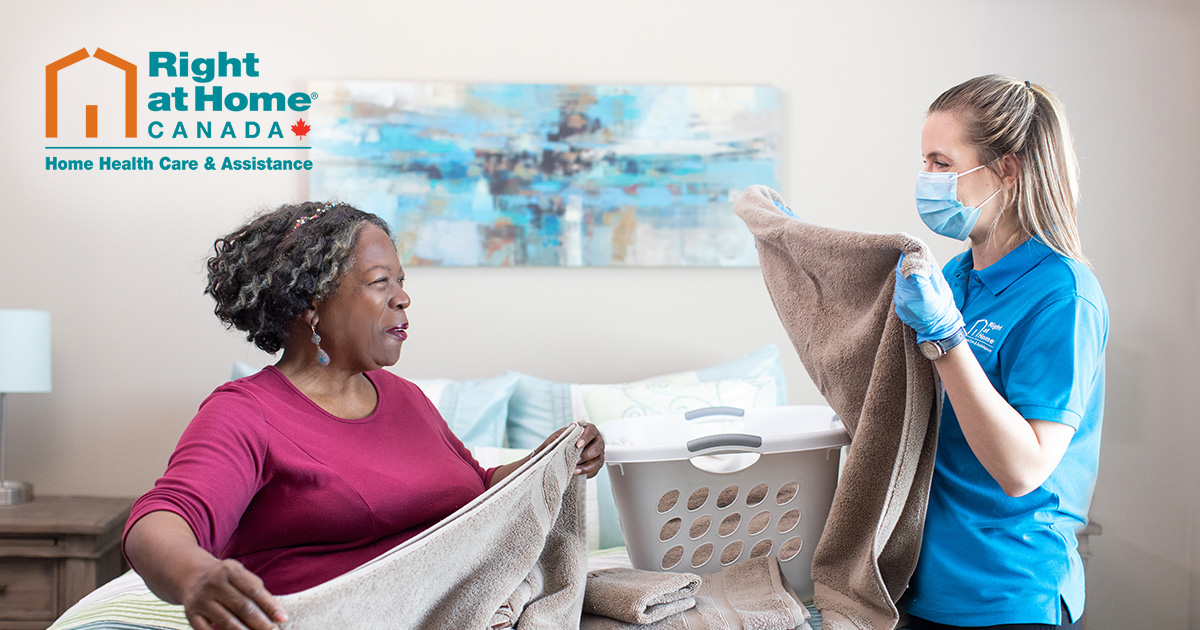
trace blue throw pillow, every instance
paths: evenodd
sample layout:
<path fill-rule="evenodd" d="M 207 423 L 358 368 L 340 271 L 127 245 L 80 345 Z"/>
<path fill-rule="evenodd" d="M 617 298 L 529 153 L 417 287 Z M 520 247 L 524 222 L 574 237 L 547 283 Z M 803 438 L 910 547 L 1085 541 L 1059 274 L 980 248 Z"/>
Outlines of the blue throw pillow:
<path fill-rule="evenodd" d="M 489 378 L 459 381 L 444 379 L 409 379 L 427 395 L 441 414 L 454 434 L 468 447 L 504 447 L 509 402 L 520 376 L 517 372 L 508 372 L 503 375 Z"/>
<path fill-rule="evenodd" d="M 532 449 L 538 446 L 556 429 L 568 424 L 573 420 L 570 388 L 570 384 L 553 382 L 548 380 L 520 373 L 514 391 L 508 402 L 507 447 Z"/>

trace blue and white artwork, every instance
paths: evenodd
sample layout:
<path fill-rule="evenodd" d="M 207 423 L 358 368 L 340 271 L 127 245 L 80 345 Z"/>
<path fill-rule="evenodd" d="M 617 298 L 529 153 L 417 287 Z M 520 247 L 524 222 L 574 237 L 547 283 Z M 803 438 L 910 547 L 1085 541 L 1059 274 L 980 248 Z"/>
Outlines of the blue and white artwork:
<path fill-rule="evenodd" d="M 752 236 L 732 211 L 733 201 L 752 183 L 776 187 L 782 114 L 778 88 L 747 86 L 573 85 L 330 81 L 310 84 L 318 96 L 310 117 L 314 165 L 310 178 L 310 198 L 342 200 L 382 216 L 396 232 L 406 265 L 481 266 L 679 266 L 730 267 L 758 265 Z"/>

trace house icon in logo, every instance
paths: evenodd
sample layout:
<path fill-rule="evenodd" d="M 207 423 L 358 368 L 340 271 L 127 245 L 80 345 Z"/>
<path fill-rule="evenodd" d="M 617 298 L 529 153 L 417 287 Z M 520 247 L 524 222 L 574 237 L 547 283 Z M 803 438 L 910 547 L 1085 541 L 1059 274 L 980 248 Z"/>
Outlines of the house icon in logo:
<path fill-rule="evenodd" d="M 125 138 L 137 138 L 137 66 L 100 48 L 96 49 L 94 55 L 89 55 L 85 48 L 81 49 L 47 65 L 46 70 L 46 138 L 58 138 L 58 75 L 59 71 L 91 56 L 124 71 L 124 96 Z M 96 138 L 98 134 L 98 105 L 85 105 L 85 133 L 87 138 Z"/>

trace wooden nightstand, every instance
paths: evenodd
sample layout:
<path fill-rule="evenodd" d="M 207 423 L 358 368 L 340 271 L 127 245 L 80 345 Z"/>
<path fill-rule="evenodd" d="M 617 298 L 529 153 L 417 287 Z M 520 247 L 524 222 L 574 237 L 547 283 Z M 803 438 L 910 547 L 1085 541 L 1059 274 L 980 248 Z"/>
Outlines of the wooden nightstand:
<path fill-rule="evenodd" d="M 0 630 L 41 630 L 47 627 L 69 607 L 91 591 L 128 570 L 119 548 L 120 538 L 134 500 L 123 498 L 36 496 L 32 502 L 13 506 L 0 506 Z"/>

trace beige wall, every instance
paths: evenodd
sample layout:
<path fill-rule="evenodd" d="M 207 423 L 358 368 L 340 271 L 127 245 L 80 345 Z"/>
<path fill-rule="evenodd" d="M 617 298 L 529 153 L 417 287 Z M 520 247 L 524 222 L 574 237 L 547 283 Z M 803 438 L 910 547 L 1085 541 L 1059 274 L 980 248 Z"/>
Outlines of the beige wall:
<path fill-rule="evenodd" d="M 1092 630 L 1200 628 L 1200 474 L 1198 273 L 1199 186 L 1200 6 L 1194 0 L 1010 2 L 613 1 L 600 3 L 459 1 L 370 3 L 354 9 L 300 0 L 268 3 L 6 3 L 0 26 L 0 64 L 5 90 L 0 102 L 0 176 L 5 192 L 0 212 L 0 308 L 27 307 L 53 311 L 54 393 L 10 396 L 10 477 L 32 481 L 41 493 L 138 494 L 150 486 L 200 399 L 226 377 L 234 358 L 261 364 L 269 359 L 217 325 L 202 289 L 201 264 L 213 239 L 255 209 L 305 197 L 306 181 L 295 174 L 54 173 L 43 170 L 42 65 L 82 46 L 127 51 L 254 52 L 262 59 L 263 84 L 300 90 L 310 77 L 525 82 L 757 83 L 784 89 L 786 143 L 781 191 L 805 219 L 844 228 L 911 232 L 930 239 L 943 259 L 959 249 L 922 228 L 911 202 L 923 108 L 940 90 L 973 75 L 999 71 L 1043 83 L 1060 93 L 1072 117 L 1084 172 L 1081 230 L 1110 303 L 1109 390 L 1101 474 L 1092 513 L 1105 531 L 1092 545 L 1088 610 Z M 413 329 L 399 370 L 414 376 L 479 377 L 514 369 L 562 381 L 616 381 L 717 363 L 775 341 L 784 351 L 793 403 L 819 400 L 782 332 L 756 270 L 410 269 Z"/>

